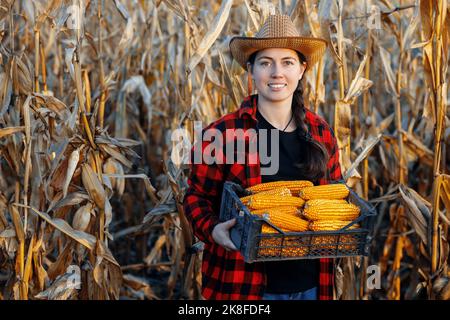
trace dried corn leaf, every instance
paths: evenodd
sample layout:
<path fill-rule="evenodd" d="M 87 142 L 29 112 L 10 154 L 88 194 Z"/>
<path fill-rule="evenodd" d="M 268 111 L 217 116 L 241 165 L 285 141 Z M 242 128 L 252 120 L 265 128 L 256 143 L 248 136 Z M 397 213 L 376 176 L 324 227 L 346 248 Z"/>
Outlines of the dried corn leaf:
<path fill-rule="evenodd" d="M 85 231 L 87 228 L 91 219 L 91 212 L 93 208 L 92 204 L 89 202 L 85 205 L 80 207 L 75 213 L 73 218 L 72 227 L 77 230 L 81 231 Z"/>
<path fill-rule="evenodd" d="M 121 15 L 125 20 L 128 20 L 130 17 L 130 15 L 128 11 L 124 5 L 118 0 L 114 0 L 114 3 L 117 9 Z"/>
<path fill-rule="evenodd" d="M 383 67 L 385 72 L 384 73 L 386 77 L 388 84 L 386 88 L 386 90 L 390 92 L 392 95 L 396 95 L 397 93 L 395 78 L 391 65 L 391 57 L 388 51 L 382 47 L 380 45 L 379 47 L 380 56 L 381 58 Z"/>
<path fill-rule="evenodd" d="M 336 135 L 337 141 L 340 149 L 345 148 L 349 143 L 348 139 L 350 135 L 351 119 L 352 119 L 351 114 L 351 105 L 343 101 L 340 100 L 336 102 L 335 109 L 337 113 L 336 118 L 336 126 L 337 130 Z"/>
<path fill-rule="evenodd" d="M 47 211 L 48 214 L 51 210 L 55 210 L 66 206 L 74 206 L 79 204 L 85 201 L 90 199 L 89 195 L 87 193 L 79 192 L 74 192 L 69 194 L 64 198 L 58 201 L 52 201 Z"/>
<path fill-rule="evenodd" d="M 9 210 L 12 218 L 12 220 L 15 230 L 18 240 L 22 242 L 25 241 L 25 234 L 22 219 L 18 210 L 15 206 L 9 206 Z"/>
<path fill-rule="evenodd" d="M 319 10 L 320 30 L 320 37 L 327 41 L 329 47 L 332 54 L 332 57 L 336 64 L 343 65 L 343 62 L 336 49 L 333 43 L 332 39 L 334 36 L 330 30 L 330 27 L 335 25 L 333 21 L 336 21 L 338 8 L 337 9 L 336 1 L 332 0 L 326 0 L 321 2 L 320 0 L 318 12 Z"/>
<path fill-rule="evenodd" d="M 133 19 L 128 17 L 126 27 L 119 42 L 118 47 L 119 52 L 123 52 L 125 50 L 130 46 L 133 39 L 134 31 L 134 26 Z"/>
<path fill-rule="evenodd" d="M 188 62 L 187 72 L 190 74 L 210 48 L 221 32 L 228 18 L 233 2 L 232 0 L 223 0 L 220 8 L 211 25 L 208 29 L 208 31 L 203 38 L 195 52 Z"/>
<path fill-rule="evenodd" d="M 432 35 L 433 23 L 433 1 L 427 0 L 421 0 L 420 3 L 420 9 L 421 23 L 424 36 L 425 39 L 430 39 Z"/>
<path fill-rule="evenodd" d="M 115 148 L 102 144 L 98 146 L 105 152 L 120 162 L 127 167 L 130 168 L 132 167 L 132 162 L 127 159 L 124 155 L 119 152 L 115 149 Z"/>
<path fill-rule="evenodd" d="M 412 189 L 402 185 L 400 185 L 399 188 L 400 193 L 408 209 L 406 212 L 410 222 L 412 226 L 423 242 L 427 247 L 429 243 L 428 231 L 431 215 L 429 208 L 430 204 L 413 190 Z"/>
<path fill-rule="evenodd" d="M 373 82 L 370 80 L 363 78 L 362 75 L 365 69 L 366 63 L 368 59 L 368 55 L 366 54 L 363 59 L 359 66 L 357 71 L 349 87 L 345 96 L 344 101 L 348 103 L 353 104 L 356 98 L 358 97 L 365 91 L 372 86 Z"/>
<path fill-rule="evenodd" d="M 58 218 L 52 219 L 47 213 L 39 211 L 32 207 L 28 206 L 33 212 L 43 219 L 48 223 L 74 240 L 78 242 L 86 247 L 91 250 L 93 249 L 96 241 L 95 237 L 91 235 L 81 231 L 75 230 L 64 220 Z M 14 205 L 24 207 L 23 205 L 19 204 Z"/>
<path fill-rule="evenodd" d="M 38 293 L 35 297 L 36 299 L 57 300 L 67 300 L 76 294 L 76 287 L 68 285 L 71 281 L 72 273 L 65 273 L 65 274 L 58 276 L 49 288 L 42 292 Z"/>
<path fill-rule="evenodd" d="M 15 133 L 24 131 L 25 127 L 23 126 L 16 126 L 18 127 L 13 127 L 1 128 L 0 131 L 0 139 L 8 136 Z"/>
<path fill-rule="evenodd" d="M 166 235 L 163 234 L 159 236 L 159 237 L 155 243 L 151 251 L 148 255 L 144 260 L 144 262 L 148 265 L 150 265 L 158 254 L 165 243 L 167 239 Z"/>
<path fill-rule="evenodd" d="M 109 228 L 108 227 L 112 220 L 112 207 L 108 199 L 105 199 L 105 210 L 104 208 L 105 216 L 105 228 Z"/>
<path fill-rule="evenodd" d="M 352 164 L 347 170 L 344 176 L 344 180 L 346 180 L 351 176 L 353 171 L 358 167 L 362 160 L 364 160 L 380 140 L 382 134 L 377 135 L 379 136 L 374 137 L 370 137 L 364 142 L 365 146 L 363 150 L 353 162 Z"/>
<path fill-rule="evenodd" d="M 149 223 L 151 219 L 155 218 L 154 217 L 173 213 L 177 211 L 176 205 L 174 204 L 160 204 L 151 210 L 144 216 L 143 220 L 143 224 Z"/>
<path fill-rule="evenodd" d="M 147 193 L 154 203 L 158 203 L 158 199 L 156 195 L 156 189 L 155 189 L 150 181 L 149 177 L 144 174 L 123 174 L 125 175 L 117 174 L 106 174 L 106 176 L 116 178 L 138 178 L 143 179 L 145 188 L 147 192 Z"/>
<path fill-rule="evenodd" d="M 123 275 L 123 277 L 124 285 L 129 287 L 136 291 L 142 291 L 147 299 L 155 299 L 159 300 L 159 298 L 153 291 L 150 286 L 146 281 L 146 280 L 130 274 L 125 274 L 127 275 Z"/>
<path fill-rule="evenodd" d="M 49 109 L 56 113 L 57 115 L 61 117 L 62 116 L 64 111 L 68 110 L 67 106 L 61 101 L 53 96 L 41 94 L 35 92 L 33 95 L 35 98 L 38 104 L 40 104 L 44 105 Z"/>

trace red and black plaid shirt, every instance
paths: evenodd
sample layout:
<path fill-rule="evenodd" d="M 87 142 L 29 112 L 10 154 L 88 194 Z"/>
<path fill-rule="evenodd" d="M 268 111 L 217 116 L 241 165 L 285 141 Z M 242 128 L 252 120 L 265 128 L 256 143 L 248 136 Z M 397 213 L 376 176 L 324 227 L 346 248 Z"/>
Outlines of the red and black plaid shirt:
<path fill-rule="evenodd" d="M 246 188 L 253 185 L 261 183 L 259 156 L 256 164 L 252 164 L 248 161 L 244 164 L 235 163 L 227 165 L 225 160 L 220 164 L 191 164 L 191 173 L 188 180 L 189 186 L 184 199 L 184 210 L 193 227 L 194 234 L 205 243 L 203 254 L 202 269 L 202 294 L 205 299 L 244 300 L 252 300 L 261 299 L 265 289 L 265 275 L 262 263 L 245 263 L 239 251 L 227 251 L 213 241 L 212 234 L 213 229 L 219 222 L 219 214 L 221 198 L 223 187 L 225 181 L 232 181 Z M 310 137 L 324 144 L 329 154 L 330 158 L 327 166 L 328 170 L 326 176 L 319 180 L 319 184 L 327 184 L 331 181 L 342 179 L 341 171 L 339 163 L 339 152 L 333 131 L 323 118 L 306 109 L 305 121 L 308 126 Z M 204 130 L 214 128 L 219 130 L 222 134 L 225 142 L 225 129 L 256 129 L 257 95 L 245 98 L 240 109 L 235 112 L 226 115 L 209 125 Z M 319 300 L 333 300 L 334 268 L 333 259 L 323 258 L 320 261 L 319 284 Z M 202 142 L 202 151 L 211 142 Z M 249 159 L 248 147 L 244 156 Z"/>

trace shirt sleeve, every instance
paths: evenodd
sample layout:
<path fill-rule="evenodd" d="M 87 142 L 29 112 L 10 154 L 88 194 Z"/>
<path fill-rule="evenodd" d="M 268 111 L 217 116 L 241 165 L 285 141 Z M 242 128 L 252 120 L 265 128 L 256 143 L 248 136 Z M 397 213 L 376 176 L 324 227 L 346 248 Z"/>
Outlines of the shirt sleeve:
<path fill-rule="evenodd" d="M 194 153 L 201 147 L 201 151 L 202 155 L 208 142 L 204 143 L 198 143 L 192 147 L 191 154 L 191 171 L 188 180 L 188 187 L 183 201 L 183 205 L 186 217 L 190 222 L 194 233 L 201 242 L 208 243 L 213 243 L 212 232 L 214 228 L 219 222 L 219 212 L 214 212 L 218 209 L 217 203 L 222 192 L 223 184 L 223 178 L 222 165 L 216 163 L 210 164 L 204 163 L 203 155 L 199 164 L 195 163 Z"/>

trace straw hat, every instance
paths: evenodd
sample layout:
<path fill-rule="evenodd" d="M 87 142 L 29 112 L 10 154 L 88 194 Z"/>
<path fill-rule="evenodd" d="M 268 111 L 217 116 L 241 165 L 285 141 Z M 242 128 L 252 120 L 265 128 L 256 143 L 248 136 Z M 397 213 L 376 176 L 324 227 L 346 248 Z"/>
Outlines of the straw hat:
<path fill-rule="evenodd" d="M 288 15 L 278 15 L 270 15 L 256 35 L 253 37 L 233 37 L 229 44 L 232 56 L 246 71 L 247 69 L 247 62 L 252 53 L 267 48 L 286 48 L 301 52 L 306 58 L 308 68 L 311 68 L 320 58 L 325 52 L 327 44 L 325 40 L 319 38 L 301 37 Z"/>

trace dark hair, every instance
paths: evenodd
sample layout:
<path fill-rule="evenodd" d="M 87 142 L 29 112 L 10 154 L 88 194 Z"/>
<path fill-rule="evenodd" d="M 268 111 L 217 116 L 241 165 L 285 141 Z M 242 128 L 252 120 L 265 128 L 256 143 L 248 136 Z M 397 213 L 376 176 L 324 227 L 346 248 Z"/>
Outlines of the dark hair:
<path fill-rule="evenodd" d="M 305 150 L 305 162 L 295 164 L 295 166 L 301 170 L 304 179 L 312 181 L 316 185 L 319 179 L 325 176 L 327 168 L 327 165 L 329 158 L 328 152 L 323 144 L 313 139 L 307 134 L 309 130 L 305 120 L 306 112 L 303 97 L 303 88 L 302 79 L 299 80 L 296 90 L 294 92 L 291 106 L 295 122 L 298 128 L 297 132 L 300 138 L 306 142 L 307 150 Z M 252 67 L 253 67 L 257 53 L 256 51 L 249 57 L 248 61 Z M 300 52 L 296 51 L 297 54 L 301 62 L 307 62 L 306 57 Z"/>

